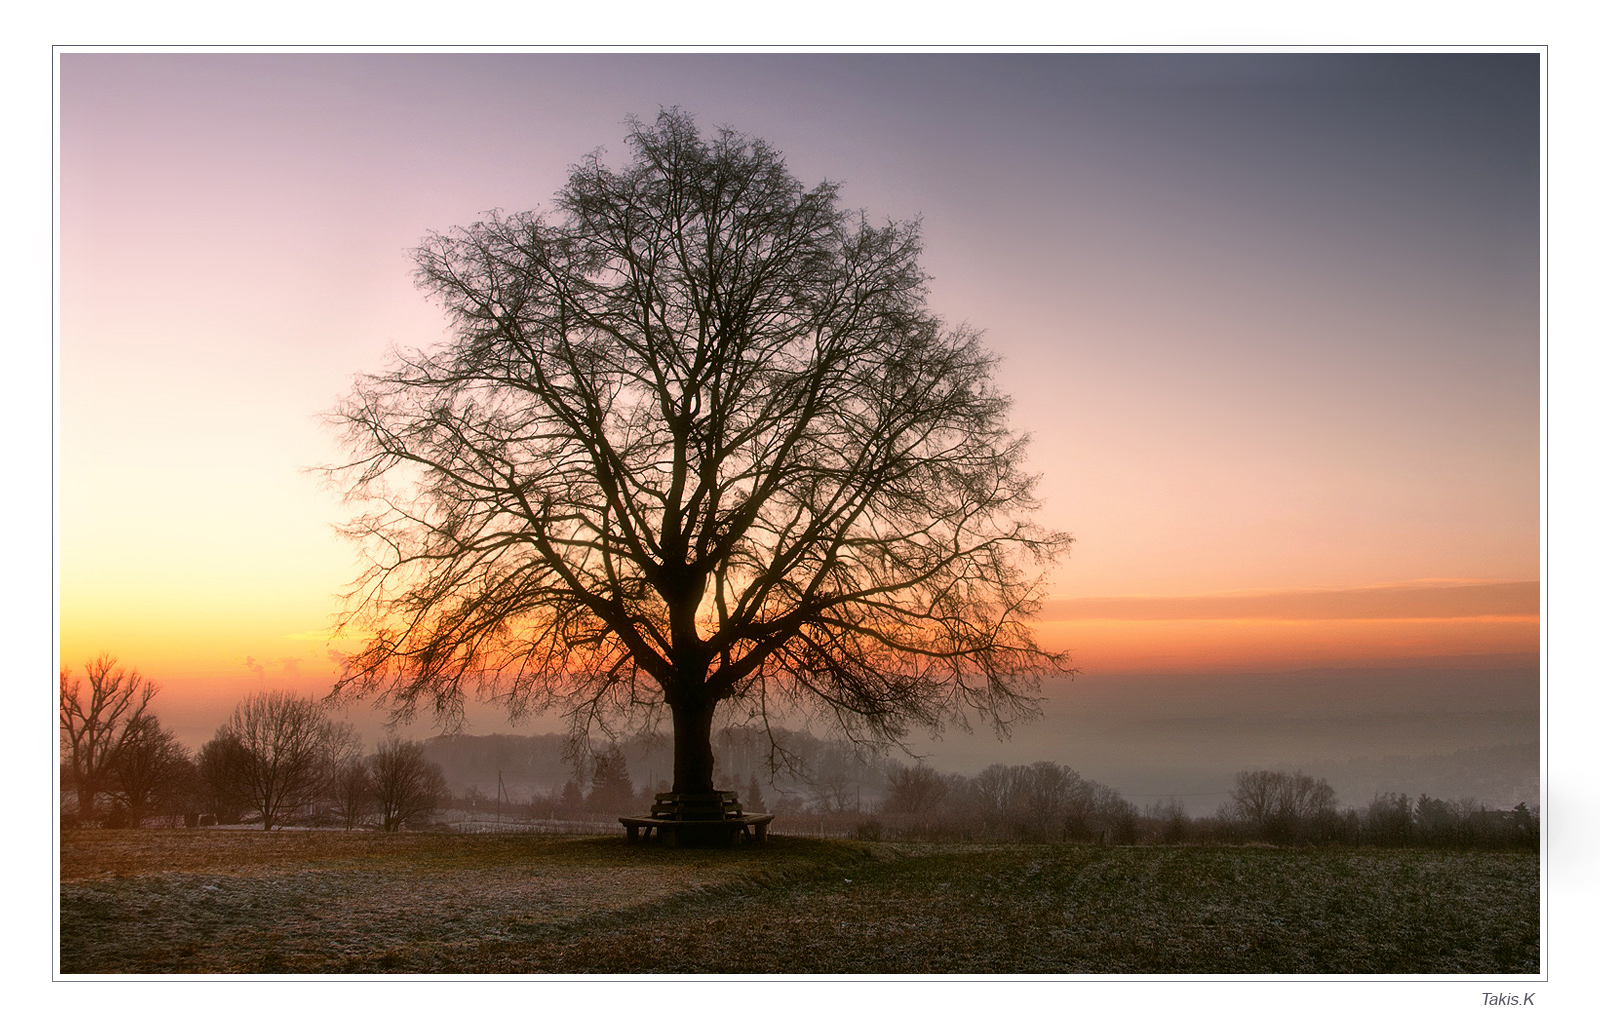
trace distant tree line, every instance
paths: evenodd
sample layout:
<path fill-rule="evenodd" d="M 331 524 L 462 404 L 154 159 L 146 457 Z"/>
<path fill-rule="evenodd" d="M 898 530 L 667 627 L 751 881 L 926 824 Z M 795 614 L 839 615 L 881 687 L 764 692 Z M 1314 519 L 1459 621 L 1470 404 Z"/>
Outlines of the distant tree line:
<path fill-rule="evenodd" d="M 1083 777 L 1078 771 L 1049 760 L 1025 765 L 993 764 L 972 778 L 958 773 L 940 774 L 924 765 L 907 766 L 895 764 L 888 771 L 888 789 L 875 818 L 864 823 L 861 834 L 887 833 L 891 835 L 935 839 L 1006 839 L 1040 841 L 1069 841 L 1129 844 L 1139 840 L 1139 816 L 1135 807 L 1111 787 Z"/>
<path fill-rule="evenodd" d="M 63 824 L 121 826 L 259 823 L 267 831 L 288 823 L 392 831 L 429 822 L 446 808 L 478 820 L 492 811 L 506 820 L 592 822 L 645 811 L 666 780 L 635 780 L 629 764 L 660 765 L 660 739 L 638 734 L 574 755 L 566 736 L 439 736 L 424 743 L 385 738 L 370 755 L 350 725 L 332 722 L 321 702 L 281 692 L 259 692 L 244 700 L 193 757 L 149 708 L 158 686 L 104 655 L 86 665 L 82 676 L 61 673 L 61 781 Z M 1164 844 L 1395 845 L 1538 847 L 1539 814 L 1523 803 L 1510 810 L 1492 810 L 1475 801 L 1376 793 L 1364 807 L 1342 807 L 1328 781 L 1296 771 L 1239 771 L 1225 803 L 1211 816 L 1192 816 L 1177 796 L 1138 809 L 1119 792 L 1058 763 L 994 764 L 972 777 L 885 758 L 881 752 L 801 732 L 728 727 L 715 735 L 719 789 L 737 791 L 747 812 L 776 812 L 788 829 L 875 838 Z M 452 795 L 445 769 L 473 781 Z M 475 781 L 503 783 L 508 774 L 519 786 L 490 791 Z"/>
<path fill-rule="evenodd" d="M 1139 810 L 1114 789 L 1085 778 L 1071 768 L 1047 761 L 1024 766 L 992 765 L 975 777 L 938 773 L 924 765 L 891 765 L 883 802 L 847 822 L 819 820 L 817 825 L 867 838 L 1066 841 L 1129 844 L 1403 845 L 1502 848 L 1539 846 L 1539 817 L 1524 802 L 1511 810 L 1491 810 L 1471 799 L 1451 801 L 1421 796 L 1414 802 L 1403 794 L 1376 794 L 1364 808 L 1341 808 L 1328 781 L 1298 772 L 1251 770 L 1238 772 L 1227 800 L 1212 816 L 1190 816 L 1180 798 L 1167 798 Z"/>
<path fill-rule="evenodd" d="M 1279 844 L 1410 845 L 1466 847 L 1538 847 L 1539 816 L 1523 802 L 1511 810 L 1492 810 L 1474 799 L 1444 800 L 1422 795 L 1413 802 L 1406 794 L 1376 793 L 1364 807 L 1341 808 L 1328 782 L 1297 772 L 1254 770 L 1237 773 L 1229 801 L 1213 817 L 1196 820 L 1186 828 L 1192 839 L 1231 842 L 1260 841 Z M 1171 807 L 1163 810 L 1170 829 L 1176 820 Z"/>
<path fill-rule="evenodd" d="M 260 692 L 243 699 L 213 737 L 192 756 L 149 708 L 159 688 L 133 671 L 124 671 L 107 655 L 91 661 L 80 678 L 62 670 L 60 712 L 63 825 L 140 827 L 152 820 L 169 825 L 258 823 L 267 831 L 291 822 L 302 825 L 375 826 L 389 832 L 423 821 L 450 798 L 443 773 L 418 743 L 388 737 L 369 757 L 351 726 L 331 721 L 322 702 L 279 691 Z"/>

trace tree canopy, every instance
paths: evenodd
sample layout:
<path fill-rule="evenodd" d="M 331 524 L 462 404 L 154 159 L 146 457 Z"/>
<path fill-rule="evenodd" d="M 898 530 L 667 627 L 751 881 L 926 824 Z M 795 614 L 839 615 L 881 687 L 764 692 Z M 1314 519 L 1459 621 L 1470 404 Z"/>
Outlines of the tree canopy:
<path fill-rule="evenodd" d="M 417 252 L 417 280 L 451 316 L 453 339 L 429 351 L 398 354 L 387 372 L 363 378 L 338 411 L 352 459 L 343 468 L 351 499 L 369 508 L 346 528 L 371 558 L 344 622 L 368 639 L 341 677 L 339 692 L 384 695 L 405 716 L 422 706 L 458 722 L 469 692 L 506 703 L 513 715 L 561 707 L 581 733 L 620 714 L 672 712 L 677 791 L 711 790 L 710 721 L 719 704 L 755 718 L 794 704 L 826 710 L 850 736 L 889 742 L 975 711 L 999 724 L 1029 711 L 1038 676 L 1065 670 L 1064 656 L 1039 647 L 1026 621 L 1037 610 L 1041 570 L 1065 551 L 1071 538 L 1030 523 L 1034 502 L 1021 439 L 1007 430 L 1008 399 L 993 384 L 995 359 L 971 328 L 947 325 L 927 310 L 918 223 L 873 222 L 839 206 L 835 183 L 803 188 L 771 145 L 724 128 L 705 138 L 688 115 L 670 109 L 650 125 L 632 122 L 630 164 L 613 170 L 597 152 L 575 166 L 551 213 L 491 213 L 472 225 L 428 237 Z"/>

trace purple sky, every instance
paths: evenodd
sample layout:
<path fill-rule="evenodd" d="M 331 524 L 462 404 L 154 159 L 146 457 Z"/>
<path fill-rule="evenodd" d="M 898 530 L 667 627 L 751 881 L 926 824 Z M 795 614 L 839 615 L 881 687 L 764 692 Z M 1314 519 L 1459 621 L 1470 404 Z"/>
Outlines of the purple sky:
<path fill-rule="evenodd" d="M 316 419 L 392 346 L 427 346 L 442 337 L 442 319 L 410 285 L 409 246 L 487 209 L 546 205 L 573 161 L 599 146 L 624 160 L 624 117 L 674 105 L 772 141 L 802 181 L 842 180 L 844 202 L 880 219 L 921 217 L 935 309 L 986 330 L 1041 478 L 1042 518 L 1079 538 L 1051 586 L 1063 609 L 1152 607 L 1189 612 L 1054 622 L 1046 627 L 1094 673 L 1293 666 L 1480 653 L 1533 655 L 1538 607 L 1509 618 L 1492 602 L 1438 617 L 1436 599 L 1378 618 L 1273 616 L 1270 595 L 1297 609 L 1350 594 L 1408 595 L 1447 585 L 1498 594 L 1540 579 L 1539 70 L 1538 55 L 127 55 L 70 53 L 60 60 L 60 512 L 62 660 L 73 665 L 104 649 L 166 681 L 170 696 L 199 702 L 188 730 L 205 735 L 244 690 L 261 685 L 325 688 L 333 670 L 321 634 L 356 566 L 329 526 L 349 514 L 301 468 L 337 459 L 333 436 Z"/>

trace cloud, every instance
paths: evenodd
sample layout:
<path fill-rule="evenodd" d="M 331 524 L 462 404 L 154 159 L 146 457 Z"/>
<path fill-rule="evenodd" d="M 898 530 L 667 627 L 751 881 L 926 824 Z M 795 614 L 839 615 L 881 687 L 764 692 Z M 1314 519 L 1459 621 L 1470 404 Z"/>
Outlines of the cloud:
<path fill-rule="evenodd" d="M 1057 599 L 1046 601 L 1039 617 L 1046 621 L 1115 620 L 1375 620 L 1391 619 L 1538 618 L 1540 611 L 1540 582 L 1421 581 L 1350 589 L 1260 591 L 1181 596 L 1130 596 Z"/>

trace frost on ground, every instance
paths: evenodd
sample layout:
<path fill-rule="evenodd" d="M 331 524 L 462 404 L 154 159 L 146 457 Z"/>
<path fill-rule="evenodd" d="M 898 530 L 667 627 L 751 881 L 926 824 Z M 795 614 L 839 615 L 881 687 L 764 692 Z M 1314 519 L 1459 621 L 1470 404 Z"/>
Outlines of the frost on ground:
<path fill-rule="evenodd" d="M 625 845 L 620 839 L 213 831 L 84 831 L 63 834 L 61 858 L 61 970 L 65 973 L 667 972 L 972 973 L 1533 973 L 1539 970 L 1539 868 L 1536 854 L 1461 851 L 1234 848 L 1115 848 L 1070 845 L 864 844 L 777 837 L 767 847 L 703 852 Z"/>

